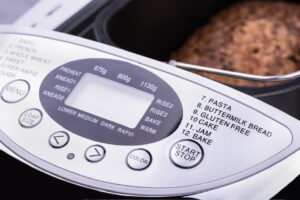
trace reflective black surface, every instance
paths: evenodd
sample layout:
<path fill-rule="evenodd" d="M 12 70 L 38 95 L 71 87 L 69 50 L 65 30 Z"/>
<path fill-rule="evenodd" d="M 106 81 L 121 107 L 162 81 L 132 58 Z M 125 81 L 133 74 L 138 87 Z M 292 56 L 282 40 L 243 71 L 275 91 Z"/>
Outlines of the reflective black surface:
<path fill-rule="evenodd" d="M 2 152 L 0 152 L 1 174 L 0 178 L 1 182 L 1 194 L 0 198 L 2 199 L 5 197 L 11 199 L 66 199 L 70 200 L 89 199 L 132 199 L 134 198 L 123 197 L 102 193 L 77 186 L 57 179 L 49 176 L 30 167 L 18 161 Z M 294 199 L 300 195 L 300 178 L 297 178 L 296 180 L 284 189 L 272 199 Z"/>

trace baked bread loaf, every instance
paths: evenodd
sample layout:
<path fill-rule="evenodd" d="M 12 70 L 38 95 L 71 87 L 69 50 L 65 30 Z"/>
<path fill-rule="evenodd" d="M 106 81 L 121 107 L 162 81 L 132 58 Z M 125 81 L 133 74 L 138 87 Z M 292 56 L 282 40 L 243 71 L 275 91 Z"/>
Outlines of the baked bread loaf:
<path fill-rule="evenodd" d="M 171 59 L 183 62 L 222 69 L 260 75 L 275 75 L 293 72 L 300 69 L 300 5 L 295 3 L 272 1 L 248 1 L 235 4 L 214 16 L 207 25 L 199 28 L 194 33 L 180 49 L 171 55 Z M 204 73 L 200 73 L 209 78 L 228 84 L 243 86 L 265 86 L 273 83 L 250 81 L 217 75 Z"/>

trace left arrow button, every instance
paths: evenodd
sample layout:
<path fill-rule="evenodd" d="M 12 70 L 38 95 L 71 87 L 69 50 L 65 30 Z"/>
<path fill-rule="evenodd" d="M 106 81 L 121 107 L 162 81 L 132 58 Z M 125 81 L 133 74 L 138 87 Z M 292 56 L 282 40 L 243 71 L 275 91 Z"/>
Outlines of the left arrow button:
<path fill-rule="evenodd" d="M 66 132 L 60 131 L 58 132 L 56 132 L 51 135 L 49 139 L 49 143 L 52 147 L 57 148 L 61 148 L 67 145 L 69 141 L 69 136 Z"/>

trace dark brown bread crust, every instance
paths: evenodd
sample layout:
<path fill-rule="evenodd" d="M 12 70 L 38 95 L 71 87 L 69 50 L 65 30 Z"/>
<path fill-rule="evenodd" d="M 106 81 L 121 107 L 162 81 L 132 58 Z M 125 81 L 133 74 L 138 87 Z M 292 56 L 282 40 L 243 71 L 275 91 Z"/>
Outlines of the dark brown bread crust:
<path fill-rule="evenodd" d="M 300 5 L 298 4 L 283 2 L 261 1 L 248 1 L 236 4 L 218 14 L 210 20 L 208 24 L 198 29 L 194 33 L 180 49 L 172 54 L 171 59 L 188 63 L 228 70 L 260 75 L 274 75 L 288 73 L 300 70 Z M 270 85 L 270 83 L 249 81 L 227 77 L 210 74 L 200 73 L 210 78 L 222 82 L 235 85 L 246 86 L 261 86 Z"/>

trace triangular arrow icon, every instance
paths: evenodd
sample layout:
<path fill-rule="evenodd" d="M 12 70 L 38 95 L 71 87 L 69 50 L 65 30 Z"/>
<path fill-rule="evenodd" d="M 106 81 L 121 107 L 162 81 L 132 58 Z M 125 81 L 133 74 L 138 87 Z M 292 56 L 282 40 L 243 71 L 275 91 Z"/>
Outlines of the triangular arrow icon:
<path fill-rule="evenodd" d="M 96 147 L 95 149 L 94 147 L 94 151 L 95 150 L 97 154 L 91 155 L 88 157 L 96 157 L 101 156 L 101 154 Z"/>
<path fill-rule="evenodd" d="M 61 144 L 60 143 L 58 139 L 59 138 L 64 138 L 66 136 L 61 136 L 63 135 L 59 136 L 54 136 L 54 139 L 57 144 Z"/>

